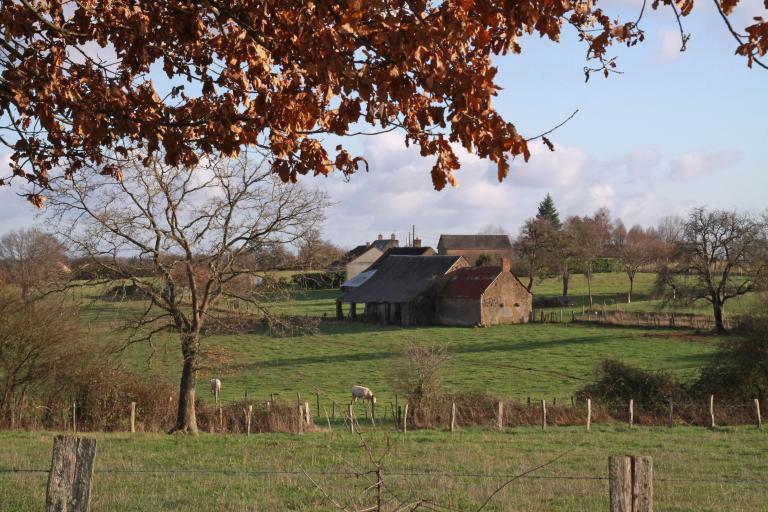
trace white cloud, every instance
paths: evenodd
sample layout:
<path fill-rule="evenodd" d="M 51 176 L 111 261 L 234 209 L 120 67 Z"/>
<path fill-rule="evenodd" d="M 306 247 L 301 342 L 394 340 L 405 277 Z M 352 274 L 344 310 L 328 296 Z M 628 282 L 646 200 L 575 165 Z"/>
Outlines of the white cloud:
<path fill-rule="evenodd" d="M 552 152 L 543 144 L 534 142 L 531 146 L 531 157 L 527 163 L 519 158 L 512 164 L 509 179 L 514 184 L 525 187 L 540 188 L 562 189 L 570 187 L 584 170 L 591 162 L 591 158 L 583 151 L 575 147 L 561 146 L 556 147 L 556 151 Z"/>
<path fill-rule="evenodd" d="M 519 159 L 512 163 L 509 177 L 502 183 L 498 182 L 494 164 L 457 150 L 463 167 L 456 173 L 461 186 L 437 192 L 433 190 L 429 172 L 435 159 L 421 157 L 416 147 L 405 148 L 401 137 L 393 133 L 369 139 L 362 150 L 370 165 L 370 173 L 355 174 L 347 184 L 338 175 L 306 184 L 321 186 L 339 203 L 329 213 L 324 232 L 326 237 L 347 248 L 371 240 L 379 233 L 386 235 L 394 232 L 403 240 L 413 224 L 426 245 L 436 246 L 440 233 L 476 233 L 489 224 L 500 225 L 514 235 L 525 220 L 535 214 L 537 205 L 546 193 L 551 193 L 562 216 L 591 214 L 601 207 L 609 208 L 613 216 L 621 218 L 626 224 L 652 225 L 667 214 L 683 212 L 707 199 L 697 187 L 692 188 L 689 182 L 671 179 L 671 168 L 679 175 L 692 176 L 733 160 L 733 153 L 725 150 L 686 154 L 670 160 L 653 149 L 639 149 L 627 154 L 599 160 L 579 147 L 559 145 L 553 153 L 540 144 L 532 144 L 532 155 L 528 164 Z"/>
<path fill-rule="evenodd" d="M 674 179 L 681 180 L 688 180 L 705 176 L 728 168 L 735 164 L 739 161 L 740 156 L 737 151 L 730 149 L 716 150 L 697 153 L 687 153 L 670 162 L 669 176 Z"/>

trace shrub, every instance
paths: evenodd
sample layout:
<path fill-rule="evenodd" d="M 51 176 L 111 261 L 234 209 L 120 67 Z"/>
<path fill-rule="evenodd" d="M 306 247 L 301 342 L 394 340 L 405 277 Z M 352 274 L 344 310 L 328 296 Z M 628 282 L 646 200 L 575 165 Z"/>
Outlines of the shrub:
<path fill-rule="evenodd" d="M 658 371 L 654 372 L 632 367 L 621 362 L 613 360 L 605 360 L 599 365 L 596 382 L 587 385 L 576 394 L 580 401 L 589 398 L 599 401 L 611 409 L 626 409 L 626 404 L 631 399 L 635 400 L 636 408 L 656 414 L 663 414 L 667 409 L 668 400 L 672 399 L 676 401 L 687 400 L 687 395 L 683 387 L 668 372 Z"/>
<path fill-rule="evenodd" d="M 337 288 L 343 283 L 345 273 L 342 271 L 326 271 L 324 272 L 311 272 L 294 274 L 292 278 L 293 283 L 299 288 L 308 290 Z"/>
<path fill-rule="evenodd" d="M 757 398 L 761 400 L 768 398 L 768 313 L 754 312 L 741 320 L 741 332 L 735 334 L 722 341 L 710 364 L 703 369 L 699 379 L 692 387 L 692 391 L 696 396 L 703 397 L 713 394 L 724 397 L 729 400 L 740 400 L 747 401 Z"/>
<path fill-rule="evenodd" d="M 431 426 L 432 419 L 435 415 L 433 410 L 442 392 L 442 372 L 444 364 L 449 361 L 450 357 L 444 347 L 432 346 L 423 346 L 410 342 L 403 347 L 401 357 L 394 367 L 393 376 L 393 386 L 402 396 L 406 397 L 411 408 L 414 424 L 421 426 Z"/>

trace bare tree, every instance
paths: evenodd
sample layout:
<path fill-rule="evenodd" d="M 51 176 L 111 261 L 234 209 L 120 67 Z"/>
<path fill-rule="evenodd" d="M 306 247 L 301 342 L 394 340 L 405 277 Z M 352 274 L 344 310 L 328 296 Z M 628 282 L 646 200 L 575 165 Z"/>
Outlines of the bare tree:
<path fill-rule="evenodd" d="M 555 229 L 549 221 L 541 219 L 533 218 L 527 220 L 521 228 L 518 236 L 515 242 L 514 247 L 516 254 L 523 264 L 527 271 L 528 278 L 527 291 L 532 291 L 535 277 L 540 273 L 546 262 L 547 256 L 556 233 Z"/>
<path fill-rule="evenodd" d="M 563 230 L 571 234 L 573 243 L 573 257 L 577 266 L 582 272 L 587 282 L 588 290 L 588 298 L 590 307 L 593 303 L 592 290 L 592 279 L 595 260 L 605 254 L 610 236 L 610 215 L 607 209 L 601 208 L 591 217 L 569 217 Z"/>
<path fill-rule="evenodd" d="M 628 232 L 623 224 L 619 219 L 614 228 L 611 243 L 612 252 L 621 263 L 623 269 L 629 280 L 629 289 L 626 302 L 631 303 L 635 277 L 641 269 L 662 259 L 665 252 L 665 244 L 651 233 L 647 232 L 640 226 L 635 224 Z"/>
<path fill-rule="evenodd" d="M 657 227 L 650 230 L 650 233 L 663 242 L 669 244 L 674 244 L 680 242 L 683 237 L 686 221 L 683 217 L 673 215 L 675 216 L 666 216 L 658 223 Z"/>
<path fill-rule="evenodd" d="M 675 274 L 693 277 L 693 282 L 683 281 L 676 289 L 687 299 L 704 299 L 712 304 L 716 330 L 720 333 L 725 332 L 723 315 L 726 301 L 753 291 L 768 270 L 764 256 L 766 248 L 766 228 L 763 222 L 750 215 L 737 212 L 696 208 L 689 215 L 684 228 L 682 240 L 678 248 L 679 262 Z"/>
<path fill-rule="evenodd" d="M 568 295 L 571 271 L 578 252 L 578 241 L 575 233 L 573 229 L 569 229 L 565 226 L 558 230 L 554 231 L 550 244 L 548 244 L 548 255 L 547 253 L 548 267 L 552 275 L 560 275 L 562 282 L 562 294 L 564 297 Z"/>
<path fill-rule="evenodd" d="M 68 272 L 65 246 L 52 235 L 37 229 L 23 229 L 7 233 L 0 240 L 0 267 L 8 282 L 19 287 L 23 300 L 29 300 L 32 292 L 42 285 L 60 277 Z"/>
<path fill-rule="evenodd" d="M 317 229 L 310 230 L 297 244 L 298 248 L 297 260 L 303 269 L 312 270 L 324 269 L 344 255 L 344 251 L 330 242 L 322 238 L 321 232 Z"/>
<path fill-rule="evenodd" d="M 22 298 L 19 291 L 0 287 L 0 372 L 0 416 L 13 427 L 16 409 L 31 390 L 49 383 L 54 371 L 63 371 L 62 367 L 82 360 L 78 353 L 81 347 L 78 341 L 77 309 L 62 295 L 58 296 L 50 295 L 33 300 Z"/>
<path fill-rule="evenodd" d="M 243 152 L 238 159 L 206 158 L 193 170 L 178 169 L 151 158 L 122 167 L 117 180 L 101 175 L 100 169 L 91 168 L 68 179 L 54 183 L 49 202 L 52 222 L 77 251 L 87 256 L 92 263 L 126 279 L 149 299 L 148 306 L 136 326 L 139 337 L 131 341 L 152 340 L 152 335 L 170 328 L 177 333 L 183 358 L 175 432 L 196 433 L 195 394 L 197 372 L 200 367 L 203 327 L 216 318 L 217 304 L 223 301 L 246 301 L 267 315 L 267 310 L 256 294 L 249 293 L 263 276 L 256 271 L 250 257 L 252 247 L 263 240 L 292 245 L 321 221 L 328 201 L 325 194 L 281 182 L 272 173 L 261 154 Z M 140 272 L 134 273 L 125 263 L 124 255 L 132 255 Z M 154 278 L 136 277 L 149 271 Z"/>
<path fill-rule="evenodd" d="M 482 235 L 509 235 L 509 233 L 504 227 L 500 225 L 488 224 L 484 228 L 480 230 L 477 234 Z"/>

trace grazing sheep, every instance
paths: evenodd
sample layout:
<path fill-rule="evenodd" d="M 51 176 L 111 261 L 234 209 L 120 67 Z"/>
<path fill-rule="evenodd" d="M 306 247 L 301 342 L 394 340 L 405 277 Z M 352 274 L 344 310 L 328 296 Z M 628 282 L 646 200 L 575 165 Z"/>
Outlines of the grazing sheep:
<path fill-rule="evenodd" d="M 211 391 L 214 396 L 216 401 L 218 402 L 218 400 L 221 388 L 221 382 L 218 378 L 214 378 L 210 380 L 211 390 Z"/>
<path fill-rule="evenodd" d="M 352 403 L 354 404 L 359 399 L 363 399 L 371 402 L 372 404 L 376 404 L 376 399 L 372 391 L 368 388 L 358 385 L 352 386 Z"/>

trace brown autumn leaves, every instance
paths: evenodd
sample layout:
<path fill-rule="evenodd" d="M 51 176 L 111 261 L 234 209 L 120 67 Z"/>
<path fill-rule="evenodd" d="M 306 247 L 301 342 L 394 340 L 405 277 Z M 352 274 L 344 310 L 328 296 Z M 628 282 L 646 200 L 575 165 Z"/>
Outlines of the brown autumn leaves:
<path fill-rule="evenodd" d="M 193 167 L 205 153 L 237 154 L 244 145 L 257 145 L 270 152 L 273 171 L 286 181 L 296 181 L 299 174 L 325 175 L 335 169 L 349 175 L 367 163 L 337 144 L 333 155 L 322 141 L 327 135 L 346 136 L 368 124 L 370 132 L 401 129 L 407 144 L 417 144 L 422 155 L 435 157 L 431 180 L 438 190 L 455 183 L 454 171 L 460 167 L 452 143 L 496 163 L 500 181 L 508 174 L 510 157 L 530 158 L 528 141 L 492 107 L 491 100 L 498 90 L 492 56 L 521 51 L 518 39 L 530 33 L 558 41 L 564 25 L 573 25 L 596 66 L 586 70 L 608 74 L 614 62 L 606 55 L 612 44 L 634 45 L 644 38 L 638 23 L 613 21 L 596 3 L 567 0 L 495 1 L 480 0 L 410 1 L 363 0 L 294 2 L 282 0 L 77 0 L 7 0 L 0 3 L 0 109 L 4 110 L 0 142 L 12 149 L 11 172 L 44 190 L 52 178 L 69 175 L 90 164 L 119 179 L 121 163 L 139 152 L 145 159 L 162 158 L 168 165 Z M 768 23 L 757 18 L 736 52 L 752 60 L 768 50 Z M 167 94 L 158 90 L 149 77 L 162 71 L 169 81 Z M 93 57 L 96 45 L 116 54 L 109 62 Z M 694 2 L 682 0 L 676 4 L 683 16 L 690 12 Z M 720 0 L 723 11 L 729 14 L 740 0 Z M 30 201 L 42 205 L 42 194 L 30 194 Z M 657 0 L 650 6 L 671 5 L 670 0 Z"/>

